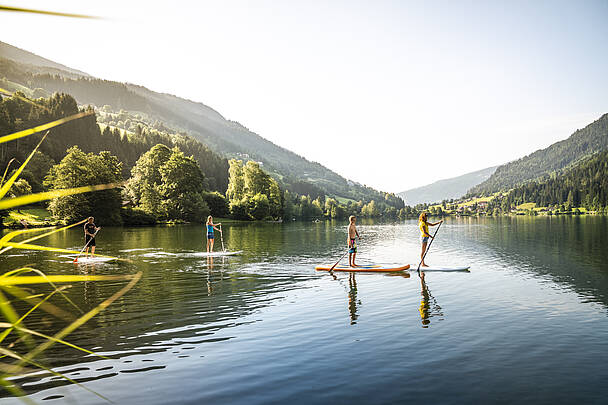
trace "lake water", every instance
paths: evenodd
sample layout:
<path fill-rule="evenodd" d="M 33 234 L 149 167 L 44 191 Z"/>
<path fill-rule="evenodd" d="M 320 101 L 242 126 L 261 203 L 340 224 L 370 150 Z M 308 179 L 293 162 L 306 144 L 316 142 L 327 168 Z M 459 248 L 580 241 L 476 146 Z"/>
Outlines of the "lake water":
<path fill-rule="evenodd" d="M 192 254 L 202 249 L 203 233 L 201 225 L 142 228 L 103 228 L 98 237 L 98 252 L 127 258 L 132 261 L 80 266 L 51 253 L 12 250 L 0 260 L 3 271 L 28 263 L 51 274 L 127 274 L 143 271 L 143 278 L 129 293 L 68 337 L 68 341 L 109 357 L 103 360 L 57 344 L 39 360 L 119 404 L 264 404 L 443 403 L 566 403 L 605 404 L 608 400 L 608 217 L 520 217 L 446 219 L 426 260 L 431 265 L 471 265 L 471 272 L 427 273 L 423 281 L 415 272 L 392 275 L 315 272 L 315 264 L 333 264 L 346 248 L 346 223 L 334 222 L 277 224 L 271 223 L 224 224 L 224 241 L 228 250 L 244 250 L 240 256 L 209 259 Z M 362 235 L 358 257 L 361 263 L 376 262 L 390 264 L 417 263 L 419 248 L 417 222 L 380 223 L 364 222 L 358 225 Z M 38 403 L 105 403 L 99 397 L 45 372 L 17 380 Z M 66 293 L 82 310 L 89 310 L 124 286 L 125 282 L 78 283 Z M 50 246 L 80 248 L 82 241 L 81 229 L 73 229 L 39 241 Z M 27 327 L 50 334 L 63 325 L 42 313 L 27 318 Z M 21 403 L 4 392 L 0 403 Z M 67 310 L 71 307 L 55 295 L 53 302 Z"/>

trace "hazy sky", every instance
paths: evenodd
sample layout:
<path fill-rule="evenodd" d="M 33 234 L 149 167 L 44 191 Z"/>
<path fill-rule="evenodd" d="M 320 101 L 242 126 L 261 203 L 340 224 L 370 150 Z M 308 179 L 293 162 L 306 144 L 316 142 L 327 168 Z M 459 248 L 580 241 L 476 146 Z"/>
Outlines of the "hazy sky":
<path fill-rule="evenodd" d="M 273 142 L 329 167 L 345 177 L 383 190 L 396 192 L 516 159 L 566 137 L 608 112 L 608 1 L 320 1 L 99 1 L 46 1 L 1 1 L 7 5 L 83 13 L 106 17 L 99 20 L 83 20 L 5 12 L 0 13 L 1 40 L 98 77 L 141 84 L 153 90 L 170 93 L 204 103 Z"/>

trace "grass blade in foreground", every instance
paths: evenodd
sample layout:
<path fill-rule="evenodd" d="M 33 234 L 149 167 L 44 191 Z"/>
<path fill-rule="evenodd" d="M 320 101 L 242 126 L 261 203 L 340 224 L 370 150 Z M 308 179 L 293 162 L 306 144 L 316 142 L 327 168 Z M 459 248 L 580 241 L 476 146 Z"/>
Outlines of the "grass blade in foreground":
<path fill-rule="evenodd" d="M 32 204 L 38 202 L 66 196 L 88 192 L 104 190 L 115 188 L 121 186 L 121 184 L 105 184 L 107 185 L 85 186 L 68 189 L 62 189 L 39 193 L 8 199 L 0 200 L 0 210 L 14 208 L 14 207 Z"/>
<path fill-rule="evenodd" d="M 68 17 L 75 18 L 94 19 L 98 19 L 99 17 L 92 16 L 79 14 L 69 13 L 57 12 L 42 10 L 22 8 L 16 7 L 0 6 L 0 11 L 18 12 L 39 14 L 55 16 Z"/>
<path fill-rule="evenodd" d="M 0 143 L 2 143 L 18 139 L 35 134 L 42 131 L 47 130 L 60 125 L 76 119 L 90 115 L 94 115 L 94 111 L 84 111 L 79 113 L 66 117 L 60 119 L 52 122 L 28 129 L 20 131 L 7 135 L 0 137 Z"/>

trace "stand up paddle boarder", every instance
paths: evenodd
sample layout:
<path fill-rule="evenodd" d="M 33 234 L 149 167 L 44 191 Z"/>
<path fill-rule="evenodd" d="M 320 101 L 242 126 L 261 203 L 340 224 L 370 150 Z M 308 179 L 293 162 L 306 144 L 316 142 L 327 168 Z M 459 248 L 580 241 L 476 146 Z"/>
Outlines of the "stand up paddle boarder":
<path fill-rule="evenodd" d="M 88 257 L 89 252 L 89 248 L 91 248 L 91 257 L 94 257 L 96 246 L 95 236 L 97 232 L 102 228 L 100 227 L 96 227 L 94 223 L 94 217 L 90 216 L 84 226 L 85 240 L 86 251 L 85 252 L 85 257 Z"/>
<path fill-rule="evenodd" d="M 348 242 L 347 240 L 349 251 L 348 249 L 349 255 L 349 267 L 358 267 L 355 263 L 356 253 L 357 253 L 356 238 L 361 238 L 356 228 L 355 221 L 356 223 L 356 218 L 353 214 L 349 217 L 348 236 Z"/>
<path fill-rule="evenodd" d="M 432 223 L 428 222 L 427 212 L 422 212 L 419 217 L 419 228 L 421 232 L 421 237 L 420 239 L 422 244 L 421 257 L 421 262 L 420 267 L 429 267 L 424 261 L 425 254 L 428 242 L 429 242 L 429 238 L 433 238 L 432 237 L 429 232 L 429 226 L 435 226 L 443 222 L 443 220 L 438 221 L 440 222 Z"/>
<path fill-rule="evenodd" d="M 207 219 L 206 225 L 207 233 L 207 252 L 209 253 L 213 251 L 214 241 L 214 230 L 217 230 L 221 232 L 221 229 L 216 228 L 216 226 L 221 226 L 221 223 L 215 224 L 213 223 L 213 219 L 211 215 L 209 215 Z"/>

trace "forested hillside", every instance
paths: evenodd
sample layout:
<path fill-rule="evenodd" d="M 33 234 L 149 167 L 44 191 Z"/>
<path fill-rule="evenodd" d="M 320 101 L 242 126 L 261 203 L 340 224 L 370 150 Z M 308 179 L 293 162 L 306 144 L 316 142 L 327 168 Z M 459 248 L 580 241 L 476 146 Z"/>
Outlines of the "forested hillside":
<path fill-rule="evenodd" d="M 487 180 L 471 189 L 467 195 L 471 196 L 488 195 L 495 192 L 506 190 L 526 182 L 565 168 L 590 154 L 608 149 L 608 114 L 605 114 L 597 120 L 586 127 L 578 130 L 568 138 L 513 162 L 498 167 L 493 175 Z"/>
<path fill-rule="evenodd" d="M 36 168 L 40 165 L 46 167 L 61 160 L 71 146 L 77 145 L 86 153 L 90 152 L 109 151 L 123 162 L 123 177 L 127 177 L 138 158 L 155 144 L 163 144 L 171 148 L 177 147 L 187 155 L 196 159 L 205 175 L 205 187 L 225 193 L 228 182 L 228 162 L 195 140 L 187 136 L 147 128 L 135 124 L 136 133 L 132 133 L 108 126 L 101 130 L 94 114 L 55 128 L 50 136 L 43 143 L 35 160 L 26 170 L 25 177 L 36 191 L 40 190 L 42 182 L 41 176 L 46 173 L 38 173 Z M 63 94 L 56 94 L 47 99 L 42 98 L 35 100 L 36 106 L 24 100 L 25 96 L 0 98 L 0 134 L 7 134 L 59 119 L 76 113 L 80 110 L 73 97 Z M 4 168 L 13 157 L 22 163 L 40 139 L 36 136 L 0 144 L 0 167 Z"/>
<path fill-rule="evenodd" d="M 217 153 L 225 157 L 262 162 L 264 169 L 289 188 L 297 182 L 307 182 L 327 195 L 342 198 L 367 201 L 385 199 L 385 194 L 349 181 L 316 162 L 312 162 L 265 139 L 236 122 L 227 120 L 216 111 L 206 105 L 166 94 L 157 93 L 140 86 L 103 80 L 85 76 L 77 76 L 72 72 L 63 72 L 59 69 L 20 63 L 0 54 L 0 75 L 3 79 L 2 85 L 13 91 L 19 90 L 21 85 L 32 90 L 34 97 L 47 96 L 55 92 L 65 92 L 73 95 L 80 105 L 91 104 L 99 108 L 106 106 L 115 113 L 125 110 L 130 114 L 139 114 L 151 127 L 157 122 L 161 122 L 175 132 L 184 132 L 205 144 Z M 31 54 L 30 61 L 35 61 L 35 55 Z M 21 60 L 26 56 L 20 55 Z"/>
<path fill-rule="evenodd" d="M 543 207 L 563 205 L 566 212 L 575 207 L 583 207 L 589 210 L 599 210 L 608 206 L 608 150 L 584 159 L 576 165 L 560 174 L 548 176 L 538 181 L 530 182 L 511 191 L 507 197 L 514 205 L 531 202 Z"/>

